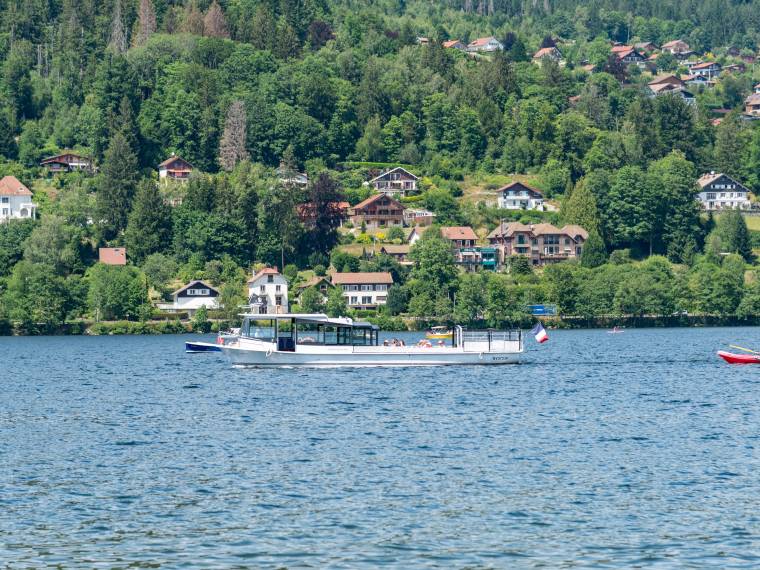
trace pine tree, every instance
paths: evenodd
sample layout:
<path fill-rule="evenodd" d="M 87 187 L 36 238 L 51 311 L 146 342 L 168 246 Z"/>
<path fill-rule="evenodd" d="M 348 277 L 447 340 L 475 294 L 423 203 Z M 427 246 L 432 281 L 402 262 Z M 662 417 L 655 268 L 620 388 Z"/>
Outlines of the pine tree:
<path fill-rule="evenodd" d="M 151 35 L 155 33 L 157 28 L 155 11 L 152 0 L 140 0 L 137 25 L 138 27 L 134 41 L 136 46 L 142 46 L 146 44 Z"/>
<path fill-rule="evenodd" d="M 111 32 L 109 47 L 119 54 L 125 53 L 127 49 L 127 39 L 124 27 L 122 13 L 122 5 L 121 0 L 115 0 L 113 17 L 112 21 Z"/>
<path fill-rule="evenodd" d="M 112 137 L 106 151 L 98 184 L 96 198 L 96 208 L 104 239 L 111 239 L 117 236 L 127 225 L 127 220 L 138 179 L 138 171 L 137 158 L 126 137 L 122 132 L 117 131 Z"/>
<path fill-rule="evenodd" d="M 242 101 L 236 100 L 231 104 L 227 114 L 223 135 L 220 142 L 218 163 L 224 170 L 231 171 L 238 162 L 249 159 L 249 155 L 246 149 L 246 114 L 245 107 Z"/>
<path fill-rule="evenodd" d="M 583 246 L 581 258 L 581 265 L 585 267 L 592 268 L 600 266 L 607 262 L 608 256 L 603 240 L 597 231 L 593 230 L 589 232 L 589 236 Z"/>
<path fill-rule="evenodd" d="M 736 113 L 729 113 L 718 128 L 715 143 L 715 162 L 719 171 L 733 177 L 741 176 L 742 160 L 745 146 L 743 138 L 741 135 L 742 125 Z"/>
<path fill-rule="evenodd" d="M 717 229 L 724 251 L 741 255 L 747 261 L 752 261 L 753 255 L 749 231 L 744 217 L 738 209 L 731 209 L 724 213 L 719 219 Z"/>
<path fill-rule="evenodd" d="M 214 0 L 210 6 L 203 20 L 204 28 L 204 35 L 212 37 L 225 38 L 229 38 L 230 37 L 226 20 L 222 9 L 217 0 Z"/>
<path fill-rule="evenodd" d="M 564 221 L 569 224 L 575 224 L 580 226 L 590 232 L 600 232 L 600 226 L 599 215 L 595 198 L 593 194 L 582 179 L 577 184 L 572 192 L 562 205 L 562 213 Z"/>
<path fill-rule="evenodd" d="M 251 24 L 250 35 L 250 42 L 256 49 L 273 51 L 275 35 L 271 33 L 275 26 L 275 20 L 273 15 L 265 3 L 261 3 L 256 10 Z"/>
<path fill-rule="evenodd" d="M 162 197 L 154 181 L 144 179 L 139 185 L 134 198 L 133 207 L 128 219 L 128 224 L 125 233 L 125 243 L 131 259 L 140 262 L 149 255 L 166 249 L 171 241 L 171 210 Z"/>

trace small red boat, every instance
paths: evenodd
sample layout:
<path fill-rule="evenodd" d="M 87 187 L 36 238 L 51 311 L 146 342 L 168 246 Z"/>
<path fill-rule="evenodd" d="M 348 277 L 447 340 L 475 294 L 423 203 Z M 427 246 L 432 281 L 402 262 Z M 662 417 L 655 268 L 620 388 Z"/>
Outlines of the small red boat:
<path fill-rule="evenodd" d="M 718 355 L 728 363 L 733 364 L 760 364 L 760 355 L 744 354 L 737 354 L 724 351 L 718 351 Z"/>

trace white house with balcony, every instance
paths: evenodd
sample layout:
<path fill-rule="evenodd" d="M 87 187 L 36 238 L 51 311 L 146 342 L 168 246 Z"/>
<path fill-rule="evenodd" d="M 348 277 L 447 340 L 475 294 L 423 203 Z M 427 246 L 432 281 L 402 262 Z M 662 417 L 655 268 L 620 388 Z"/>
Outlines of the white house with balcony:
<path fill-rule="evenodd" d="M 407 193 L 416 191 L 417 187 L 418 177 L 401 167 L 397 167 L 382 173 L 368 182 L 373 186 L 376 192 L 390 195 L 395 198 L 404 197 Z"/>
<path fill-rule="evenodd" d="M 171 294 L 172 298 L 172 303 L 158 303 L 157 308 L 169 312 L 187 312 L 190 317 L 201 307 L 206 307 L 206 309 L 216 309 L 220 308 L 219 301 L 219 291 L 215 288 L 201 280 L 193 280 L 175 291 Z"/>
<path fill-rule="evenodd" d="M 387 272 L 353 272 L 351 273 L 334 273 L 331 278 L 332 284 L 342 288 L 348 307 L 355 309 L 374 309 L 381 305 L 386 305 L 388 290 L 393 284 L 393 276 Z"/>
<path fill-rule="evenodd" d="M 544 210 L 544 196 L 539 190 L 520 182 L 512 182 L 498 190 L 498 207 L 503 209 L 516 210 Z"/>
<path fill-rule="evenodd" d="M 34 219 L 36 216 L 37 205 L 32 202 L 32 192 L 14 176 L 5 176 L 0 181 L 0 223 L 13 219 Z"/>
<path fill-rule="evenodd" d="M 257 312 L 261 314 L 277 314 L 288 313 L 289 308 L 288 295 L 288 283 L 286 278 L 278 271 L 277 267 L 268 267 L 257 271 L 248 282 L 248 301 L 252 308 L 253 312 Z"/>
<path fill-rule="evenodd" d="M 752 207 L 749 197 L 749 189 L 734 179 L 727 175 L 722 173 L 717 173 L 713 171 L 700 177 L 697 182 L 700 189 L 699 191 L 698 198 L 704 210 L 714 210 L 733 209 L 738 208 L 744 210 L 748 210 Z"/>

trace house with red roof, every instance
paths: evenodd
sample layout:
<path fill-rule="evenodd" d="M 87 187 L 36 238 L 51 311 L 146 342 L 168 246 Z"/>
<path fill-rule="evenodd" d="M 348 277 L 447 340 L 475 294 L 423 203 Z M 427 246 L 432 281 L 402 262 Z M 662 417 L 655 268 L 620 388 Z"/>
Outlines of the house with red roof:
<path fill-rule="evenodd" d="M 462 51 L 467 51 L 467 46 L 457 39 L 445 41 L 442 44 L 445 49 L 456 49 Z"/>
<path fill-rule="evenodd" d="M 565 225 L 561 229 L 547 223 L 525 225 L 519 222 L 501 224 L 488 235 L 489 243 L 500 251 L 501 264 L 510 256 L 523 256 L 528 258 L 534 266 L 538 266 L 581 257 L 583 245 L 588 238 L 588 232 L 582 227 L 575 225 Z"/>
<path fill-rule="evenodd" d="M 0 223 L 13 219 L 34 219 L 36 216 L 37 205 L 32 202 L 32 192 L 15 177 L 9 175 L 0 179 Z"/>
<path fill-rule="evenodd" d="M 540 64 L 547 59 L 552 60 L 558 63 L 562 62 L 562 54 L 556 46 L 549 47 L 545 47 L 538 50 L 533 56 L 533 62 Z"/>
<path fill-rule="evenodd" d="M 48 172 L 55 174 L 78 171 L 93 171 L 93 164 L 90 158 L 77 154 L 71 151 L 65 151 L 63 153 L 43 159 L 39 165 L 47 168 Z"/>
<path fill-rule="evenodd" d="M 467 51 L 472 52 L 485 52 L 485 53 L 498 51 L 504 49 L 503 44 L 493 36 L 489 36 L 487 37 L 477 38 L 468 44 Z"/>
<path fill-rule="evenodd" d="M 705 77 L 709 79 L 717 78 L 720 74 L 722 69 L 720 64 L 716 62 L 701 62 L 691 66 L 690 73 L 692 75 Z"/>
<path fill-rule="evenodd" d="M 107 265 L 125 266 L 127 262 L 126 248 L 120 247 L 104 247 L 98 249 L 100 263 Z"/>

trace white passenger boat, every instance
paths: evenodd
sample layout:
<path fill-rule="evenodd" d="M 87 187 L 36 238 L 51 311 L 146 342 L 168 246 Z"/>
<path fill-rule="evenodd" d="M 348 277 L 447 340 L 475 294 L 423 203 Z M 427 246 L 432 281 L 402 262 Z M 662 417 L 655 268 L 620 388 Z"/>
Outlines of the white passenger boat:
<path fill-rule="evenodd" d="M 379 327 L 368 323 L 356 322 L 349 318 L 330 318 L 323 314 L 244 314 L 239 336 L 220 347 L 234 365 L 253 366 L 431 366 L 454 365 L 493 365 L 517 363 L 523 350 L 522 331 L 468 330 L 456 325 L 451 346 L 437 346 L 427 342 L 420 346 L 384 345 L 379 344 Z"/>

